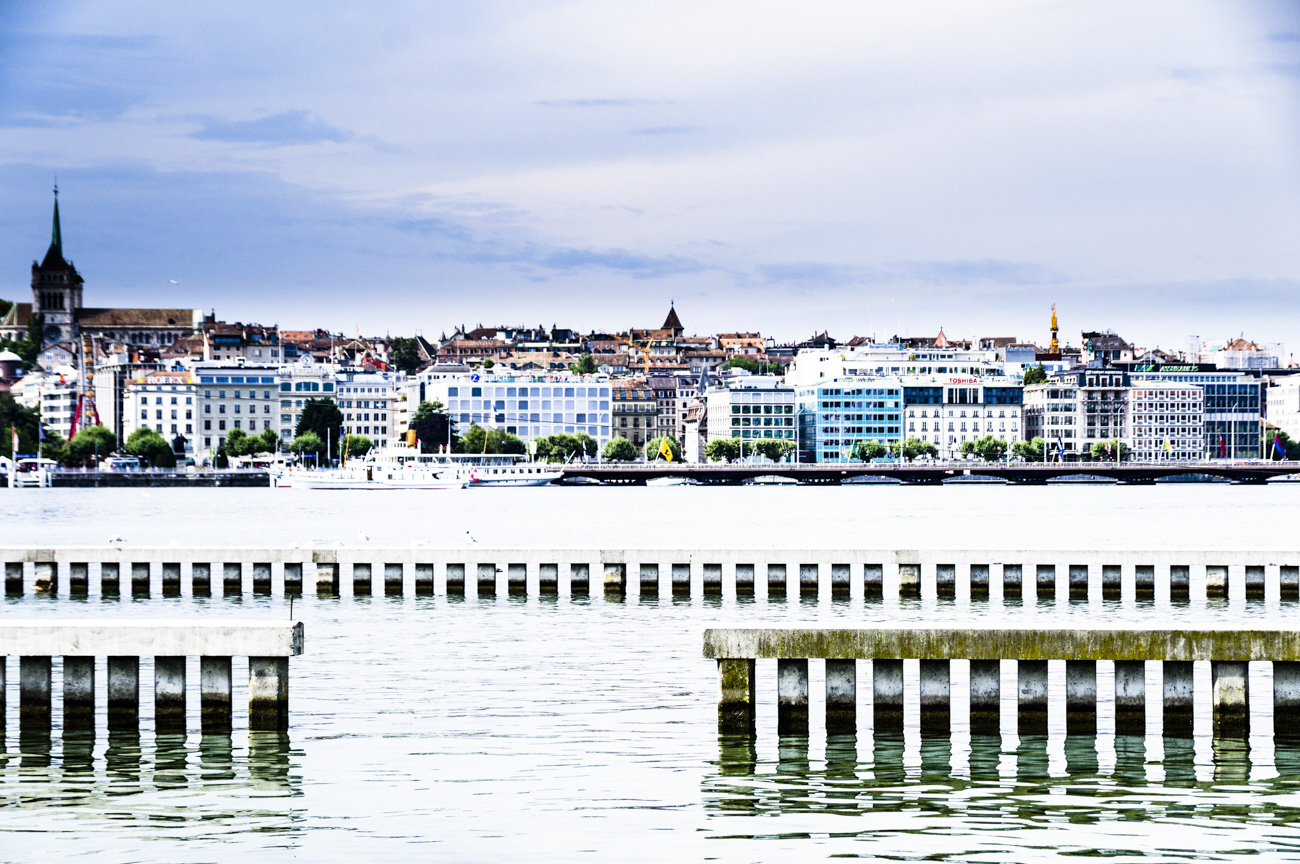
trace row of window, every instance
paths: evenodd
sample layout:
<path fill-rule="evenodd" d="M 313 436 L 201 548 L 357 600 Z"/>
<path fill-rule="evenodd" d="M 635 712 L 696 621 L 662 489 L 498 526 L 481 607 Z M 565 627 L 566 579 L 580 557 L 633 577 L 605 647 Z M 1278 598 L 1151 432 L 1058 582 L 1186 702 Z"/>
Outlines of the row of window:
<path fill-rule="evenodd" d="M 742 405 L 738 405 L 732 404 L 732 414 L 756 414 L 760 413 L 769 415 L 774 414 L 793 414 L 793 405 L 750 405 L 746 404 Z"/>
<path fill-rule="evenodd" d="M 765 427 L 780 426 L 793 427 L 793 417 L 779 418 L 765 417 L 761 418 L 755 417 L 731 417 L 731 427 L 738 427 L 761 426 Z"/>

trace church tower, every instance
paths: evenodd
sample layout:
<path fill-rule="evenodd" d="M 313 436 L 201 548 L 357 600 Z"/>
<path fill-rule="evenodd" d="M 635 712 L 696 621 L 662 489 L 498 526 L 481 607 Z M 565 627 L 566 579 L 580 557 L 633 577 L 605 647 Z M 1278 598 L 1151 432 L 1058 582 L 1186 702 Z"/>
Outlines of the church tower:
<path fill-rule="evenodd" d="M 33 292 L 32 313 L 44 316 L 43 344 L 73 340 L 77 338 L 77 310 L 82 307 L 83 280 L 71 262 L 64 259 L 62 247 L 57 185 L 54 190 L 54 204 L 51 243 L 43 260 L 39 263 L 33 261 L 31 286 Z"/>

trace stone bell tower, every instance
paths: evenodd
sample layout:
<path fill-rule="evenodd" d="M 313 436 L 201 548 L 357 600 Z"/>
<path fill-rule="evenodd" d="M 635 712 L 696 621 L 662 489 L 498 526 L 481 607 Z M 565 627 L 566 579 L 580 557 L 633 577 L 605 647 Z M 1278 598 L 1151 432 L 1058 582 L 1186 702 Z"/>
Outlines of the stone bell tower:
<path fill-rule="evenodd" d="M 57 185 L 54 190 L 54 204 L 51 243 L 43 260 L 39 263 L 33 261 L 31 286 L 33 291 L 32 314 L 44 315 L 44 329 L 42 340 L 44 344 L 74 340 L 78 337 L 77 326 L 77 310 L 82 307 L 83 280 L 71 262 L 64 259 L 62 247 Z"/>

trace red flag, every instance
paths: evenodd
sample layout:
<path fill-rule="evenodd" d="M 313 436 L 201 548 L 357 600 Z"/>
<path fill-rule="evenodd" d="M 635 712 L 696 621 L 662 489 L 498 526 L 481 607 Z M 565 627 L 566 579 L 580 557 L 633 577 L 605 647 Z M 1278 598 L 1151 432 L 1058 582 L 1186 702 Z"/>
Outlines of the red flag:
<path fill-rule="evenodd" d="M 1219 454 L 1220 458 L 1226 458 L 1226 444 L 1224 439 L 1221 434 L 1219 437 Z"/>

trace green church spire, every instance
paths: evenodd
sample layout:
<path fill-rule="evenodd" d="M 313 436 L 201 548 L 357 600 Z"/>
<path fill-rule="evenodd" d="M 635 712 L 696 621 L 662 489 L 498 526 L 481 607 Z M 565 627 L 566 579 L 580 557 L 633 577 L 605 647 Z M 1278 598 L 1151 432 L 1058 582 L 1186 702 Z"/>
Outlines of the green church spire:
<path fill-rule="evenodd" d="M 61 244 L 61 231 L 58 204 L 58 188 L 56 182 L 54 188 L 54 203 L 51 245 L 62 255 Z"/>

